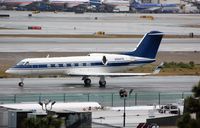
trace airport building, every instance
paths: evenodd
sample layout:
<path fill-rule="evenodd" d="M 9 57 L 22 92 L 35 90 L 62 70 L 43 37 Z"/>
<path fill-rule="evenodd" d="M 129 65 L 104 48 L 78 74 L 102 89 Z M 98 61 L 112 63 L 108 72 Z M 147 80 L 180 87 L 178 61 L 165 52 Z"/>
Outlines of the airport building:
<path fill-rule="evenodd" d="M 28 110 L 14 109 L 5 108 L 1 107 L 0 110 L 0 128 L 26 128 L 26 126 L 30 126 L 27 124 L 27 120 L 28 118 L 33 119 L 46 119 L 47 115 L 50 116 L 57 116 L 57 118 L 54 117 L 52 118 L 59 119 L 63 122 L 62 124 L 62 128 L 80 128 L 78 127 L 85 128 L 90 128 L 93 126 L 91 125 L 92 119 L 92 113 L 90 112 L 85 112 L 67 111 L 49 111 L 48 114 L 44 112 L 39 112 L 39 113 L 32 110 Z"/>
<path fill-rule="evenodd" d="M 85 103 L 87 102 L 75 103 L 59 103 L 53 102 L 49 100 L 47 103 L 47 101 L 43 102 L 28 103 L 10 104 L 1 104 L 0 107 L 0 128 L 25 128 L 29 126 L 31 121 L 30 121 L 32 119 L 44 120 L 48 118 L 48 117 L 52 117 L 52 119 L 59 120 L 62 122 L 62 128 L 80 128 L 78 127 L 85 128 L 91 128 L 92 116 L 91 110 L 96 109 L 98 109 L 100 105 L 97 103 L 91 102 Z M 51 120 L 47 121 L 53 125 L 52 121 Z M 31 119 L 28 121 L 27 119 Z M 79 107 L 82 106 L 81 108 Z"/>

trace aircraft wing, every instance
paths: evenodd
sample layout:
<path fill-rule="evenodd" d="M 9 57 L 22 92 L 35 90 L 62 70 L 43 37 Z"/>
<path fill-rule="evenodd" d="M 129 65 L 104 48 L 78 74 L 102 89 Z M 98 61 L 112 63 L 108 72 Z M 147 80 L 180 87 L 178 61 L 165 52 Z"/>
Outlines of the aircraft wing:
<path fill-rule="evenodd" d="M 71 72 L 67 73 L 67 75 L 74 76 L 88 76 L 99 77 L 103 76 L 108 77 L 122 77 L 137 76 L 142 76 L 155 75 L 159 73 L 163 66 L 163 61 L 159 66 L 158 65 L 152 73 L 97 73 L 99 72 L 95 73 L 80 73 L 82 72 L 77 73 L 73 73 Z"/>
<path fill-rule="evenodd" d="M 67 75 L 74 76 L 88 76 L 99 77 L 103 76 L 108 77 L 121 77 L 136 76 L 144 76 L 152 74 L 153 73 L 70 73 Z"/>

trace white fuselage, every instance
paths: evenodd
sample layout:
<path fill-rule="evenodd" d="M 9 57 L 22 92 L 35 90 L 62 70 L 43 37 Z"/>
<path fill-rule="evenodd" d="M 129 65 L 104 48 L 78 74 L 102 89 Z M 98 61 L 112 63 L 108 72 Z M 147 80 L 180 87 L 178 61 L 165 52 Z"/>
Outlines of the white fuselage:
<path fill-rule="evenodd" d="M 126 55 L 114 54 L 110 54 L 92 53 L 94 54 L 90 54 L 87 56 L 65 57 L 61 57 L 41 58 L 32 58 L 25 59 L 21 61 L 16 65 L 6 71 L 7 73 L 25 76 L 26 75 L 64 75 L 80 73 L 108 73 L 112 73 L 124 71 L 134 67 L 140 66 L 149 63 L 153 62 L 156 60 L 147 58 L 135 57 Z"/>

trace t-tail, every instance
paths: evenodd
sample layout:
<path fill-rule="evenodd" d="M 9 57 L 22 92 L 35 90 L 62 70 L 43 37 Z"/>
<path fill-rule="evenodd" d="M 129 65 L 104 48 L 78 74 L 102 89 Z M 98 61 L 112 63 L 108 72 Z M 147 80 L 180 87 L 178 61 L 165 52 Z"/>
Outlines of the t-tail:
<path fill-rule="evenodd" d="M 160 44 L 163 36 L 164 34 L 162 32 L 156 31 L 152 31 L 148 33 L 144 35 L 144 36 L 134 51 L 125 53 L 123 54 L 127 55 L 141 57 L 153 59 L 155 58 Z"/>

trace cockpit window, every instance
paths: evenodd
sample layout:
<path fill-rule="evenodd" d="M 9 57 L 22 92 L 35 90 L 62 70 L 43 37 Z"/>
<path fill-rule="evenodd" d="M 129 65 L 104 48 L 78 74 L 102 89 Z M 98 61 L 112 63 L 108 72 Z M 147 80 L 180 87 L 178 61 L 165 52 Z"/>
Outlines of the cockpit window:
<path fill-rule="evenodd" d="M 24 65 L 29 65 L 29 62 L 28 61 L 23 64 Z"/>
<path fill-rule="evenodd" d="M 22 62 L 17 63 L 17 65 L 24 65 L 25 62 L 21 61 Z"/>

